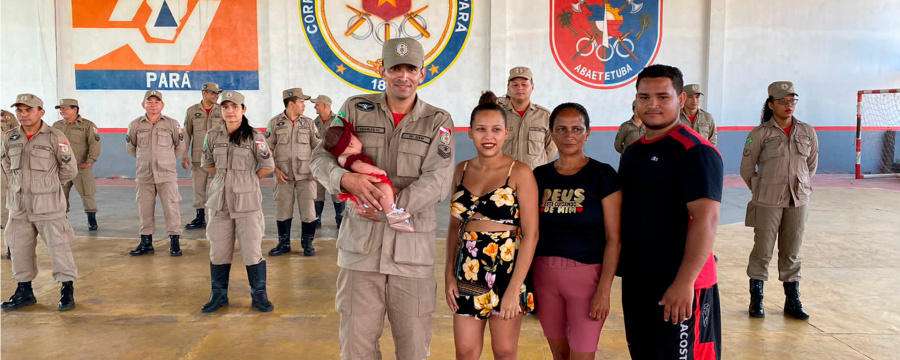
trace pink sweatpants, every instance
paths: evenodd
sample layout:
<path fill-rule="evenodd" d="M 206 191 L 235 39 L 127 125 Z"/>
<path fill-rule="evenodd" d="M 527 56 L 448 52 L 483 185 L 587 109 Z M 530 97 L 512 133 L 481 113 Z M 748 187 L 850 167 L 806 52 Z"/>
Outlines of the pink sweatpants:
<path fill-rule="evenodd" d="M 595 320 L 590 317 L 591 301 L 598 285 L 601 271 L 601 264 L 586 264 L 560 257 L 536 257 L 532 270 L 539 319 L 545 335 L 548 339 L 567 339 L 572 350 L 579 352 L 597 352 L 600 334 L 604 320 Z"/>

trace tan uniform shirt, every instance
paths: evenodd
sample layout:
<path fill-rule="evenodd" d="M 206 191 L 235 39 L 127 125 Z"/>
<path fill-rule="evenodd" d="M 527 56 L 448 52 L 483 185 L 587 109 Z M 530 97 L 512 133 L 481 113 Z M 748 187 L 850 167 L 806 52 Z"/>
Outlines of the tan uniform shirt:
<path fill-rule="evenodd" d="M 263 133 L 254 130 L 252 139 L 242 141 L 240 145 L 235 145 L 230 139 L 224 124 L 209 131 L 203 143 L 201 167 L 206 168 L 216 168 L 216 173 L 211 183 L 206 208 L 217 211 L 227 211 L 232 219 L 254 216 L 261 211 L 262 196 L 256 171 L 260 168 L 275 169 L 275 164 Z"/>
<path fill-rule="evenodd" d="M 101 145 L 99 131 L 95 124 L 89 120 L 79 116 L 71 126 L 66 120 L 60 120 L 54 123 L 53 127 L 63 132 L 69 140 L 72 152 L 79 164 L 83 163 L 92 164 L 96 162 L 101 152 Z"/>
<path fill-rule="evenodd" d="M 313 178 L 310 168 L 313 149 L 320 144 L 319 134 L 312 119 L 301 115 L 293 124 L 283 112 L 270 119 L 265 136 L 270 148 L 274 150 L 276 167 L 285 174 L 286 180 L 309 180 Z"/>
<path fill-rule="evenodd" d="M 382 213 L 378 213 L 382 221 L 374 222 L 356 215 L 355 210 L 348 210 L 337 241 L 339 267 L 347 269 L 418 278 L 433 277 L 437 223 L 434 206 L 448 196 L 454 168 L 453 147 L 453 122 L 449 113 L 426 103 L 419 98 L 410 113 L 405 116 L 396 129 L 383 94 L 351 96 L 341 108 L 339 115 L 354 125 L 363 147 L 363 153 L 371 157 L 375 165 L 386 172 L 393 185 L 401 190 L 396 200 L 396 205 L 411 214 L 410 222 L 417 232 L 411 233 L 396 232 L 388 227 Z M 328 191 L 335 194 L 341 192 L 340 178 L 348 171 L 337 164 L 334 156 L 320 145 L 315 151 L 313 161 L 314 174 Z M 344 126 L 336 121 L 331 126 Z"/>
<path fill-rule="evenodd" d="M 615 149 L 618 153 L 623 154 L 626 148 L 635 141 L 639 140 L 645 133 L 645 129 L 643 125 L 639 126 L 635 123 L 634 118 L 633 118 L 621 124 L 614 141 L 614 145 Z"/>
<path fill-rule="evenodd" d="M 155 125 L 144 115 L 134 120 L 129 124 L 126 136 L 126 148 L 128 153 L 136 158 L 136 178 L 138 183 L 159 183 L 177 181 L 176 160 L 181 157 L 185 149 L 183 129 L 175 119 L 162 115 Z"/>
<path fill-rule="evenodd" d="M 201 102 L 192 106 L 187 109 L 184 122 L 185 144 L 188 150 L 184 155 L 185 159 L 189 156 L 192 163 L 201 162 L 202 142 L 208 131 L 213 129 L 225 123 L 221 111 L 221 106 L 214 103 L 208 115 Z"/>
<path fill-rule="evenodd" d="M 773 120 L 769 120 L 752 130 L 746 139 L 740 170 L 741 176 L 752 192 L 752 202 L 760 206 L 775 207 L 801 206 L 807 204 L 812 191 L 810 180 L 816 171 L 818 158 L 818 140 L 813 127 L 794 118 L 794 125 L 789 136 Z"/>
<path fill-rule="evenodd" d="M 699 109 L 693 125 L 683 109 L 682 108 L 680 115 L 680 122 L 693 130 L 703 137 L 708 139 L 713 146 L 716 146 L 717 142 L 717 132 L 713 117 L 709 113 L 702 109 Z"/>
<path fill-rule="evenodd" d="M 327 130 L 331 125 L 335 118 L 337 114 L 336 115 L 333 111 L 325 122 L 321 117 L 322 116 L 317 116 L 314 121 L 316 127 L 317 127 L 320 139 L 323 139 Z"/>
<path fill-rule="evenodd" d="M 511 101 L 507 101 L 504 106 L 507 117 L 507 125 L 509 129 L 509 137 L 504 144 L 502 149 L 504 153 L 514 157 L 518 161 L 528 164 L 532 169 L 552 161 L 558 152 L 556 146 L 552 141 L 549 126 L 549 119 L 550 111 L 541 106 L 531 103 L 522 117 L 515 110 Z"/>
<path fill-rule="evenodd" d="M 32 222 L 64 218 L 66 214 L 66 200 L 61 185 L 74 179 L 78 172 L 77 164 L 65 134 L 42 121 L 40 130 L 29 141 L 22 126 L 11 129 L 3 135 L 6 139 L 2 148 L 2 166 L 9 176 L 8 198 L 7 203 L 12 218 L 22 218 Z"/>

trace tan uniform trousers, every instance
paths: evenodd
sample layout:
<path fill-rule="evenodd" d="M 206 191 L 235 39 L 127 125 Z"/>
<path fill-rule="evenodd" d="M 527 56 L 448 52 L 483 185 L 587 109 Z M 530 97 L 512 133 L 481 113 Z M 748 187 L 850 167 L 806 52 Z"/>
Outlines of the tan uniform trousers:
<path fill-rule="evenodd" d="M 192 165 L 191 175 L 193 183 L 193 209 L 200 209 L 204 208 L 207 200 L 207 195 L 208 181 L 210 174 L 201 168 L 199 162 L 197 162 Z"/>
<path fill-rule="evenodd" d="M 315 202 L 324 202 L 326 197 L 326 191 L 324 187 L 320 183 L 316 182 L 317 191 L 316 194 Z M 341 202 L 336 194 L 330 194 L 331 201 L 334 203 L 339 203 Z"/>
<path fill-rule="evenodd" d="M 35 279 L 38 273 L 37 260 L 36 256 L 37 236 L 40 235 L 47 247 L 51 260 L 53 277 L 57 282 L 73 281 L 77 279 L 77 271 L 70 246 L 75 237 L 73 229 L 65 217 L 56 219 L 32 222 L 22 218 L 10 218 L 4 233 L 4 238 L 11 251 L 13 278 L 18 282 L 29 282 Z"/>
<path fill-rule="evenodd" d="M 424 359 L 428 357 L 431 338 L 432 316 L 435 310 L 436 292 L 436 282 L 433 276 L 425 278 L 415 278 L 352 270 L 341 268 L 337 280 L 336 309 L 341 315 L 339 335 L 341 358 L 345 360 L 370 359 L 382 359 L 378 340 L 382 335 L 385 313 L 388 317 L 395 346 L 396 359 L 401 360 Z"/>
<path fill-rule="evenodd" d="M 2 209 L 0 209 L 0 221 L 2 221 L 2 227 L 5 228 L 7 221 L 9 217 L 9 211 L 6 206 L 7 202 L 8 180 L 5 172 L 0 169 L 0 206 L 2 206 Z"/>
<path fill-rule="evenodd" d="M 168 235 L 181 235 L 182 231 L 179 206 L 178 208 L 178 203 L 181 199 L 177 184 L 174 180 L 170 182 L 154 183 L 137 183 L 136 196 L 136 200 L 138 204 L 141 221 L 140 235 L 153 235 L 155 228 L 155 209 L 156 205 L 155 198 L 159 196 L 163 211 L 166 223 L 166 231 Z"/>
<path fill-rule="evenodd" d="M 220 211 L 210 210 L 208 217 L 208 224 L 206 230 L 206 235 L 210 242 L 210 261 L 215 265 L 231 264 L 234 255 L 235 241 L 239 242 L 242 256 L 245 265 L 255 265 L 264 260 L 262 253 L 261 244 L 265 229 L 264 218 L 261 210 L 255 215 L 248 216 L 231 219 L 229 211 Z"/>
<path fill-rule="evenodd" d="M 64 192 L 67 204 L 67 212 L 70 207 L 69 193 L 74 184 L 74 186 L 81 197 L 85 213 L 86 212 L 97 212 L 98 207 L 95 197 L 97 191 L 91 166 L 87 168 L 79 171 L 75 178 L 71 181 L 63 185 L 63 192 Z"/>
<path fill-rule="evenodd" d="M 747 275 L 752 279 L 768 281 L 768 266 L 773 254 L 773 249 L 777 239 L 778 249 L 778 260 L 779 280 L 783 282 L 800 281 L 801 259 L 799 255 L 808 214 L 807 205 L 797 207 L 769 207 L 757 206 L 755 210 L 754 235 L 754 246 L 750 255 L 747 271 Z M 754 215 L 748 213 L 748 217 Z"/>
<path fill-rule="evenodd" d="M 275 184 L 274 195 L 276 203 L 276 221 L 282 221 L 293 218 L 293 211 L 295 200 L 298 205 L 300 214 L 300 220 L 307 223 L 315 221 L 316 217 L 314 203 L 316 192 L 314 180 L 309 179 L 307 180 L 287 180 L 287 184 L 282 184 L 276 180 Z"/>

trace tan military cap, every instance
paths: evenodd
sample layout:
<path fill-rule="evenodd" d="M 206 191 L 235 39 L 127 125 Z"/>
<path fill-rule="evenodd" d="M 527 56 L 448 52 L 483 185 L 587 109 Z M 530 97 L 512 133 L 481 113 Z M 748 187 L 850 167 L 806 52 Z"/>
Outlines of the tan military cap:
<path fill-rule="evenodd" d="M 12 112 L 5 110 L 0 110 L 0 117 L 2 117 L 4 121 L 5 120 L 9 120 L 15 118 L 15 116 Z"/>
<path fill-rule="evenodd" d="M 533 80 L 533 74 L 531 70 L 526 67 L 521 66 L 510 69 L 509 73 L 508 82 L 516 78 L 524 78 L 528 80 Z"/>
<path fill-rule="evenodd" d="M 424 51 L 422 45 L 417 41 L 411 38 L 396 38 L 386 41 L 383 45 L 382 52 L 383 68 L 389 69 L 397 65 L 403 64 L 407 64 L 422 68 L 424 63 Z"/>
<path fill-rule="evenodd" d="M 226 102 L 232 102 L 239 105 L 244 105 L 244 95 L 236 91 L 231 90 L 225 91 L 221 94 L 220 99 L 220 104 L 224 104 Z"/>
<path fill-rule="evenodd" d="M 290 88 L 292 89 L 287 89 L 283 91 L 283 99 L 287 99 L 293 97 L 297 97 L 303 100 L 309 100 L 311 97 L 307 95 L 303 94 L 303 92 L 301 88 Z"/>
<path fill-rule="evenodd" d="M 214 92 L 219 93 L 223 92 L 222 91 L 217 83 L 210 82 L 208 83 L 204 83 L 202 86 L 202 90 Z"/>
<path fill-rule="evenodd" d="M 149 90 L 145 92 L 143 99 L 144 101 L 148 100 L 151 96 L 155 96 L 156 97 L 161 101 L 163 100 L 161 92 L 156 90 Z"/>
<path fill-rule="evenodd" d="M 786 81 L 777 81 L 769 85 L 768 90 L 768 95 L 773 97 L 775 99 L 781 99 L 791 94 L 798 95 L 795 91 L 792 82 Z"/>
<path fill-rule="evenodd" d="M 686 95 L 690 96 L 691 95 L 698 94 L 705 95 L 701 90 L 700 85 L 698 84 L 689 84 L 684 86 L 683 91 Z"/>
<path fill-rule="evenodd" d="M 16 98 L 16 102 L 11 105 L 13 108 L 17 105 L 22 104 L 31 107 L 38 107 L 43 108 L 43 101 L 38 97 L 32 94 L 26 94 L 19 94 Z"/>
<path fill-rule="evenodd" d="M 66 99 L 61 99 L 58 105 L 55 106 L 56 110 L 62 107 L 78 107 L 79 105 L 77 100 L 68 98 Z"/>
<path fill-rule="evenodd" d="M 322 95 L 320 95 L 314 99 L 310 100 L 313 103 L 322 103 L 328 106 L 332 106 L 332 101 L 328 96 Z"/>

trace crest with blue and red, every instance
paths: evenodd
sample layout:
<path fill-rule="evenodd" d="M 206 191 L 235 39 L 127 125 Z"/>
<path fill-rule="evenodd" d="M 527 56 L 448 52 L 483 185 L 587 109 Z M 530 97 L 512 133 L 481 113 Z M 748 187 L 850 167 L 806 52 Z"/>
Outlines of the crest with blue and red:
<path fill-rule="evenodd" d="M 71 2 L 72 18 L 71 38 L 77 90 L 106 89 L 133 90 L 201 90 L 203 82 L 216 82 L 225 90 L 257 90 L 259 86 L 257 0 L 79 0 Z"/>
<path fill-rule="evenodd" d="M 638 73 L 645 67 L 653 63 L 661 45 L 663 0 L 550 0 L 550 43 L 552 52 L 559 67 L 572 80 L 584 86 L 596 89 L 612 89 L 624 86 L 635 80 Z"/>
<path fill-rule="evenodd" d="M 388 39 L 400 37 L 410 37 L 420 42 L 425 50 L 425 62 L 426 76 L 421 86 L 429 85 L 447 71 L 463 51 L 469 34 L 472 21 L 472 0 L 467 0 L 300 0 L 300 16 L 305 35 L 311 49 L 328 71 L 345 83 L 360 90 L 374 93 L 384 91 L 385 85 L 380 75 L 382 44 Z"/>

